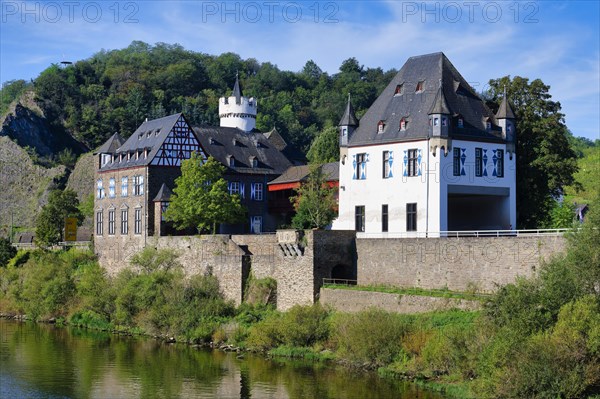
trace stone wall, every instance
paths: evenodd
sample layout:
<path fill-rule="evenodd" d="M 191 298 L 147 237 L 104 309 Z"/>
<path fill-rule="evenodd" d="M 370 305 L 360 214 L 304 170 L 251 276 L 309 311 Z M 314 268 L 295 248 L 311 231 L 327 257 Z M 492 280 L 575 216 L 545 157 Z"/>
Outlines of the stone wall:
<path fill-rule="evenodd" d="M 234 301 L 236 305 L 241 304 L 243 298 L 244 276 L 248 274 L 243 263 L 244 251 L 238 246 L 226 235 L 215 235 L 211 236 L 158 237 L 150 238 L 149 243 L 159 249 L 173 249 L 179 254 L 178 260 L 183 264 L 186 275 L 211 274 L 218 278 L 221 290 L 226 298 Z"/>
<path fill-rule="evenodd" d="M 492 292 L 499 286 L 514 282 L 517 276 L 529 277 L 534 274 L 539 267 L 542 260 L 548 260 L 553 254 L 564 251 L 566 241 L 563 236 L 519 236 L 521 237 L 447 238 L 357 239 L 357 272 L 359 285 L 387 285 L 403 287 L 442 288 L 458 291 L 474 289 L 481 292 Z"/>
<path fill-rule="evenodd" d="M 348 312 L 358 312 L 372 308 L 376 308 L 391 312 L 403 313 L 410 314 L 452 309 L 471 310 L 476 310 L 480 309 L 480 302 L 451 298 L 434 297 L 411 295 L 401 295 L 388 293 L 340 289 L 321 288 L 320 303 L 324 306 L 329 306 L 339 311 Z"/>

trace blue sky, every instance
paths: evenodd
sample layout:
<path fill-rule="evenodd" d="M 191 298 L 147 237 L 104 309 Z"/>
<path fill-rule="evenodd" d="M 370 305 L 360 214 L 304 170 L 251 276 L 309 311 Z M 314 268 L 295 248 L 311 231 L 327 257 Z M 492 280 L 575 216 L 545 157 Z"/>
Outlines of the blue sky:
<path fill-rule="evenodd" d="M 233 51 L 243 57 L 276 63 L 280 69 L 298 71 L 311 58 L 326 72 L 335 73 L 343 60 L 353 56 L 367 67 L 400 68 L 409 56 L 443 51 L 466 79 L 478 90 L 482 90 L 489 79 L 507 75 L 541 79 L 550 86 L 553 99 L 561 102 L 567 125 L 575 135 L 593 139 L 600 138 L 600 7 L 598 1 L 431 1 L 280 1 L 276 0 L 228 2 L 218 1 L 1 1 L 0 30 L 0 81 L 34 78 L 49 65 L 64 59 L 75 61 L 89 57 L 101 49 L 123 48 L 133 41 L 178 43 L 190 50 L 212 54 Z"/>

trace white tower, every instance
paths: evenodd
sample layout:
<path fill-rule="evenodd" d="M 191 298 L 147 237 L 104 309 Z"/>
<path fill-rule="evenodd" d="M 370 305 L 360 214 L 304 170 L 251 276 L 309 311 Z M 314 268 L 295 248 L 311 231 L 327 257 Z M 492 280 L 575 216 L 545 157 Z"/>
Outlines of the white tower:
<path fill-rule="evenodd" d="M 234 127 L 246 132 L 250 132 L 255 128 L 257 111 L 257 101 L 253 97 L 247 98 L 243 96 L 239 83 L 238 75 L 236 73 L 236 79 L 234 87 L 230 97 L 221 97 L 219 100 L 219 107 L 220 127 Z"/>

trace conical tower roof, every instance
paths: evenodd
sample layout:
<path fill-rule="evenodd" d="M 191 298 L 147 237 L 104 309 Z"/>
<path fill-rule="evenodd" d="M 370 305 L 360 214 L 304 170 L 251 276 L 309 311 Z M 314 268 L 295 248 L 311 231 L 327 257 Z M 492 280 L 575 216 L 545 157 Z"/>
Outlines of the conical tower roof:
<path fill-rule="evenodd" d="M 431 108 L 428 113 L 429 115 L 434 114 L 451 114 L 443 90 L 442 84 L 440 79 L 440 85 L 437 92 Z"/>
<path fill-rule="evenodd" d="M 159 191 L 156 196 L 153 200 L 153 202 L 158 202 L 169 201 L 170 198 L 172 194 L 171 190 L 167 187 L 165 183 L 163 183 L 160 188 Z"/>
<path fill-rule="evenodd" d="M 338 125 L 339 126 L 358 126 L 358 120 L 355 115 L 353 107 L 351 102 L 350 95 L 348 97 L 347 105 L 344 113 Z"/>
<path fill-rule="evenodd" d="M 241 103 L 242 91 L 239 82 L 239 78 L 237 72 L 236 74 L 236 78 L 234 86 L 232 93 L 232 96 L 236 98 L 236 104 L 240 104 Z"/>
<path fill-rule="evenodd" d="M 504 96 L 499 108 L 496 114 L 496 118 L 501 119 L 515 119 L 515 115 L 514 115 L 513 111 L 508 102 L 506 92 L 506 88 L 504 91 Z"/>

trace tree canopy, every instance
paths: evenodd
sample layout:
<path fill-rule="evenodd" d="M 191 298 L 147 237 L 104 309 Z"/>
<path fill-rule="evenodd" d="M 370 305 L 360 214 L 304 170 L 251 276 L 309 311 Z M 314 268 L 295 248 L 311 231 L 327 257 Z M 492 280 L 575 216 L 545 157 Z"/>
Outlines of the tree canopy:
<path fill-rule="evenodd" d="M 352 93 L 354 106 L 359 114 L 368 108 L 396 72 L 392 70 L 385 72 L 380 68 L 364 68 L 353 58 L 343 62 L 337 74 L 329 75 L 310 59 L 299 72 L 281 71 L 276 65 L 251 58 L 245 60 L 235 53 L 226 53 L 216 56 L 185 50 L 182 46 L 159 43 L 152 45 L 135 40 L 127 48 L 101 52 L 65 68 L 53 65 L 41 73 L 33 82 L 38 103 L 50 120 L 63 125 L 78 139 L 94 149 L 116 131 L 127 138 L 146 117 L 152 119 L 178 112 L 184 112 L 192 124 L 218 125 L 218 98 L 230 93 L 238 71 L 244 94 L 258 99 L 259 109 L 257 128 L 263 132 L 276 128 L 288 142 L 306 153 L 314 136 L 328 124 L 335 124 L 342 114 L 348 92 Z M 15 81 L 6 86 L 6 95 L 12 99 L 14 94 L 23 90 L 23 82 Z"/>
<path fill-rule="evenodd" d="M 337 190 L 329 185 L 323 172 L 321 165 L 313 164 L 309 175 L 306 181 L 302 183 L 300 187 L 295 190 L 297 195 L 289 199 L 293 202 L 296 213 L 292 220 L 292 226 L 297 229 L 324 228 L 330 224 L 334 220 L 337 215 L 337 200 L 335 196 Z"/>
<path fill-rule="evenodd" d="M 76 192 L 67 188 L 66 190 L 54 190 L 49 193 L 48 202 L 42 209 L 36 220 L 36 239 L 37 243 L 43 246 L 47 246 L 56 244 L 62 240 L 65 222 L 65 218 L 70 217 L 75 217 L 78 221 L 78 225 L 83 224 L 84 216 L 79 209 L 79 203 Z"/>
<path fill-rule="evenodd" d="M 243 220 L 246 211 L 241 204 L 239 194 L 230 195 L 227 182 L 223 177 L 225 168 L 211 156 L 204 162 L 195 152 L 191 158 L 182 162 L 181 169 L 181 176 L 175 180 L 175 187 L 165 214 L 166 221 L 172 221 L 177 229 L 197 228 L 199 232 L 211 230 L 212 234 L 216 233 L 218 224 L 225 223 L 235 223 Z"/>
<path fill-rule="evenodd" d="M 561 112 L 560 103 L 552 100 L 549 92 L 550 88 L 538 78 L 530 82 L 529 79 L 517 76 L 513 78 L 506 76 L 499 79 L 491 80 L 489 94 L 496 109 L 501 100 L 504 87 L 516 116 L 516 133 L 517 137 L 516 150 L 517 194 L 517 224 L 519 228 L 537 228 L 548 224 L 550 213 L 556 199 L 562 195 L 566 186 L 574 183 L 573 175 L 577 170 L 576 155 L 570 144 L 570 134 L 564 122 L 564 116 Z"/>
<path fill-rule="evenodd" d="M 313 141 L 307 155 L 308 160 L 312 163 L 317 164 L 332 162 L 337 162 L 339 159 L 339 137 L 338 128 L 330 126 L 324 129 Z"/>

